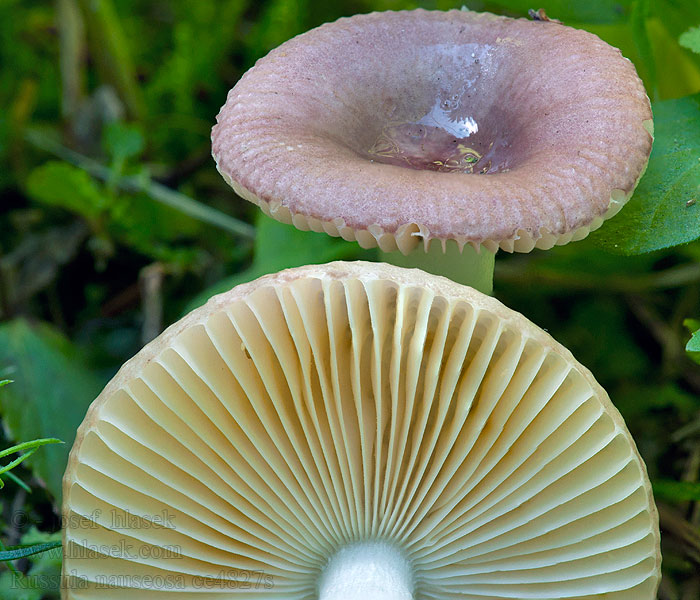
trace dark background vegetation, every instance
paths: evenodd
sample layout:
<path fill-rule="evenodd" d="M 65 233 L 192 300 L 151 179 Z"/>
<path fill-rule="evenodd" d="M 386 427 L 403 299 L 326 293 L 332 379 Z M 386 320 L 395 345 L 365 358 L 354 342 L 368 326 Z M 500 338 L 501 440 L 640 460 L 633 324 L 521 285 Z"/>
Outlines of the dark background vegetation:
<path fill-rule="evenodd" d="M 355 245 L 273 223 L 235 195 L 218 174 L 210 157 L 210 129 L 229 89 L 255 60 L 293 35 L 343 15 L 398 8 L 459 8 L 462 2 L 381 0 L 299 1 L 196 0 L 3 0 L 0 4 L 0 379 L 14 380 L 0 389 L 0 448 L 34 438 L 55 436 L 67 441 L 64 447 L 44 447 L 14 472 L 32 492 L 9 480 L 0 492 L 0 539 L 6 546 L 58 539 L 60 484 L 69 445 L 89 403 L 117 368 L 166 326 L 219 289 L 285 267 L 340 258 L 374 257 Z M 519 16 L 543 5 L 550 16 L 600 35 L 634 61 L 645 83 L 657 117 L 657 141 L 649 170 L 630 206 L 588 240 L 546 252 L 497 257 L 495 296 L 550 332 L 592 370 L 622 412 L 648 466 L 659 505 L 663 535 L 664 577 L 659 598 L 671 600 L 700 600 L 700 368 L 684 348 L 700 317 L 700 174 L 700 104 L 696 95 L 700 87 L 700 34 L 685 31 L 700 24 L 700 6 L 683 0 L 631 1 L 503 0 L 484 2 L 466 0 L 469 8 Z M 60 552 L 0 565 L 0 598 L 56 598 Z"/>

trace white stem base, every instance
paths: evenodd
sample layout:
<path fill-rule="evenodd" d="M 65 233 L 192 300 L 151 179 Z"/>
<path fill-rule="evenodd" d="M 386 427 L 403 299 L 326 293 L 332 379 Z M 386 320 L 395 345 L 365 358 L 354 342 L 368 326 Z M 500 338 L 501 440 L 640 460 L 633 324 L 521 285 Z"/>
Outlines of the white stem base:
<path fill-rule="evenodd" d="M 445 253 L 439 240 L 432 240 L 427 253 L 420 246 L 406 256 L 398 252 L 386 253 L 379 251 L 380 260 L 399 266 L 411 268 L 419 268 L 430 273 L 444 276 L 458 283 L 470 286 L 486 294 L 492 294 L 495 255 L 484 248 L 477 252 L 468 243 L 463 249 L 462 253 L 459 252 L 457 245 L 454 241 L 448 241 Z"/>
<path fill-rule="evenodd" d="M 319 583 L 319 600 L 413 600 L 413 580 L 411 567 L 406 559 L 391 545 L 379 542 L 365 542 L 347 546 L 334 555 L 322 573 Z"/>

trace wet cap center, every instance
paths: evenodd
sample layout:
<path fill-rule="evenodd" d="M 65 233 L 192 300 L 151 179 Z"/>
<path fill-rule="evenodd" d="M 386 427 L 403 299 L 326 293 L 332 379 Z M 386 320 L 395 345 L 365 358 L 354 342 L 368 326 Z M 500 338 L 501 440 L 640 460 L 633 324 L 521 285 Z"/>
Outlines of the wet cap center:
<path fill-rule="evenodd" d="M 369 160 L 413 169 L 446 172 L 488 174 L 507 170 L 514 159 L 509 151 L 510 143 L 500 132 L 493 135 L 479 130 L 478 123 L 473 117 L 452 121 L 438 120 L 432 112 L 418 122 L 394 122 L 387 124 L 367 153 Z M 437 112 L 438 116 L 443 117 L 447 112 Z"/>
<path fill-rule="evenodd" d="M 360 154 L 371 161 L 418 170 L 471 174 L 489 174 L 507 171 L 518 162 L 518 144 L 513 145 L 513 138 L 524 128 L 495 99 L 503 96 L 507 81 L 502 80 L 503 69 L 496 68 L 502 59 L 503 50 L 490 44 L 468 43 L 451 46 L 439 44 L 427 46 L 400 66 L 401 74 L 393 78 L 393 86 L 377 81 L 374 88 L 384 90 L 386 96 L 374 99 L 374 112 L 355 122 L 357 130 L 345 135 L 352 147 L 354 138 L 367 146 Z"/>

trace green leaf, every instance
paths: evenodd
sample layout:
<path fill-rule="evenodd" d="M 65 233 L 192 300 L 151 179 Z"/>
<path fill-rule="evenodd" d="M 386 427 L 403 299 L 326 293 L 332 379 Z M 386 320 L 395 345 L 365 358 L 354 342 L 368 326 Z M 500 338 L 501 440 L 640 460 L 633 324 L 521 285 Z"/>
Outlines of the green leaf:
<path fill-rule="evenodd" d="M 683 322 L 683 326 L 686 327 L 691 334 L 696 332 L 700 327 L 700 319 L 686 318 Z"/>
<path fill-rule="evenodd" d="M 283 224 L 265 215 L 260 211 L 257 217 L 253 264 L 249 268 L 232 276 L 223 279 L 194 298 L 187 307 L 188 312 L 207 301 L 211 296 L 228 290 L 237 285 L 280 270 L 308 264 L 318 264 L 338 260 L 349 260 L 372 256 L 372 252 L 364 251 L 356 244 L 332 237 L 324 233 L 303 232 L 290 225 Z"/>
<path fill-rule="evenodd" d="M 0 387 L 4 387 L 4 386 L 9 384 L 13 382 L 12 380 L 6 379 L 4 380 L 0 380 Z"/>
<path fill-rule="evenodd" d="M 103 137 L 103 144 L 105 149 L 113 160 L 121 162 L 133 157 L 140 155 L 143 151 L 145 144 L 143 135 L 137 127 L 119 122 L 111 122 L 105 126 Z"/>
<path fill-rule="evenodd" d="M 633 197 L 619 215 L 591 235 L 596 243 L 613 252 L 631 255 L 649 252 L 690 242 L 700 238 L 700 94 L 683 98 L 654 103 L 656 137 L 648 168 Z"/>
<path fill-rule="evenodd" d="M 109 199 L 88 173 L 63 161 L 49 161 L 34 169 L 30 174 L 27 181 L 27 190 L 30 197 L 36 201 L 47 205 L 59 207 L 81 215 L 89 220 L 95 219 L 100 216 L 107 206 Z"/>
<path fill-rule="evenodd" d="M 62 158 L 100 180 L 113 182 L 118 189 L 131 193 L 144 193 L 152 199 L 162 204 L 175 209 L 201 222 L 210 224 L 244 238 L 254 238 L 254 230 L 252 226 L 214 208 L 198 201 L 180 192 L 167 187 L 141 175 L 116 177 L 115 171 L 86 156 L 78 153 L 64 146 L 51 137 L 37 130 L 29 129 L 24 136 L 30 143 L 37 147 Z M 62 193 L 58 194 L 59 203 L 63 197 Z M 108 198 L 102 202 L 109 202 Z"/>
<path fill-rule="evenodd" d="M 44 448 L 29 461 L 34 473 L 43 480 L 56 499 L 60 499 L 62 477 L 67 461 L 68 454 L 78 426 L 84 417 L 87 407 L 100 390 L 102 383 L 85 365 L 85 359 L 64 336 L 48 325 L 42 324 L 31 325 L 23 319 L 17 319 L 0 325 L 0 370 L 6 367 L 10 368 L 17 383 L 4 389 L 0 397 L 0 414 L 13 439 L 49 438 L 55 436 L 64 440 L 67 444 L 52 444 Z"/>
<path fill-rule="evenodd" d="M 140 193 L 139 195 L 122 195 L 114 200 L 108 211 L 108 230 L 113 237 L 128 246 L 142 253 L 167 262 L 172 262 L 169 255 L 177 249 L 171 245 L 192 237 L 201 231 L 201 223 L 174 209 L 152 201 Z"/>
<path fill-rule="evenodd" d="M 700 320 L 692 319 L 684 319 L 684 326 L 688 328 L 692 334 L 690 339 L 686 345 L 686 352 L 691 360 L 692 360 L 700 365 Z"/>
<path fill-rule="evenodd" d="M 696 501 L 700 500 L 700 483 L 696 482 L 686 482 L 670 480 L 657 480 L 652 483 L 653 490 L 656 495 L 672 501 Z"/>
<path fill-rule="evenodd" d="M 700 26 L 696 26 L 691 28 L 686 31 L 680 36 L 679 41 L 680 45 L 686 48 L 691 50 L 696 53 L 700 54 Z"/>
<path fill-rule="evenodd" d="M 61 547 L 61 542 L 59 541 L 37 544 L 26 546 L 22 546 L 14 547 L 4 551 L 0 551 L 0 561 L 14 560 L 27 557 Z"/>

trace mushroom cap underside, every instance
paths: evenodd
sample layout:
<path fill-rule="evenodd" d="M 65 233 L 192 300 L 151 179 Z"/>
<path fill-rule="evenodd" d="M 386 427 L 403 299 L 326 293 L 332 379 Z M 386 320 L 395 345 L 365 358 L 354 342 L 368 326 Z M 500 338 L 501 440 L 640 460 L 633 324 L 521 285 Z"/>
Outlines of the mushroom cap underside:
<path fill-rule="evenodd" d="M 78 432 L 64 480 L 64 599 L 223 598 L 222 594 L 286 599 L 315 597 L 319 578 L 330 558 L 343 547 L 366 540 L 389 544 L 405 555 L 414 572 L 416 600 L 431 598 L 549 598 L 639 600 L 654 598 L 660 575 L 658 519 L 644 465 L 617 410 L 589 372 L 546 333 L 495 300 L 440 277 L 381 264 L 333 263 L 289 270 L 232 289 L 179 321 L 127 362 L 94 403 Z"/>
<path fill-rule="evenodd" d="M 285 43 L 255 64 L 230 92 L 212 133 L 213 154 L 223 178 L 241 195 L 278 220 L 388 250 L 410 251 L 422 239 L 426 245 L 433 239 L 524 252 L 580 239 L 625 205 L 645 169 L 651 149 L 652 116 L 648 98 L 632 63 L 595 35 L 551 22 L 538 22 L 456 10 L 446 12 L 417 10 L 359 15 L 316 28 Z"/>

